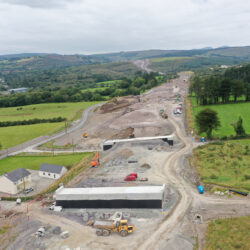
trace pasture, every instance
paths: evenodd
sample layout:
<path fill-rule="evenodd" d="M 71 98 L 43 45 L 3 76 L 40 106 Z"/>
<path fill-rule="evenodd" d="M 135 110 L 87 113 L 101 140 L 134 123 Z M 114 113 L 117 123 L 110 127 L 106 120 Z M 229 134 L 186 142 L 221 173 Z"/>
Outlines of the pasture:
<path fill-rule="evenodd" d="M 23 106 L 21 110 L 20 107 L 2 108 L 0 110 L 0 121 L 28 120 L 35 118 L 51 118 L 61 116 L 67 118 L 69 122 L 78 119 L 82 116 L 82 111 L 86 108 L 95 104 L 99 102 L 81 102 L 79 103 L 58 103 L 42 104 Z M 18 126 L 4 127 L 0 128 L 0 142 L 2 146 L 2 149 L 6 149 L 33 139 L 40 136 L 45 135 L 49 135 L 59 131 L 65 128 L 65 122 L 60 122 L 58 123 L 47 123 L 30 125 Z"/>
<path fill-rule="evenodd" d="M 243 121 L 243 126 L 247 134 L 250 134 L 250 102 L 243 102 L 226 104 L 208 105 L 200 106 L 196 106 L 195 99 L 194 97 L 191 98 L 192 104 L 194 118 L 197 113 L 206 108 L 209 108 L 214 110 L 217 111 L 221 126 L 218 130 L 219 131 L 213 131 L 213 137 L 220 138 L 224 136 L 236 135 L 235 134 L 234 129 L 232 125 L 231 126 L 232 123 L 237 121 L 240 115 L 242 117 Z"/>
<path fill-rule="evenodd" d="M 1 175 L 5 172 L 10 172 L 21 167 L 28 169 L 37 170 L 39 170 L 41 164 L 44 163 L 60 165 L 62 165 L 69 168 L 70 167 L 76 164 L 82 160 L 85 157 L 91 153 L 74 153 L 76 154 L 71 154 L 49 155 L 33 155 L 35 156 L 21 155 L 8 157 L 1 160 L 0 161 L 0 175 Z"/>

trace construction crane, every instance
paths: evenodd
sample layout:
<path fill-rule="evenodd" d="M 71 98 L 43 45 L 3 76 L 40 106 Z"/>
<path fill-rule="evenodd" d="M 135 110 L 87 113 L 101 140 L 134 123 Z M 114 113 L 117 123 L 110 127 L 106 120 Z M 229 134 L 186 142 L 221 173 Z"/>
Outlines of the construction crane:
<path fill-rule="evenodd" d="M 100 162 L 99 158 L 100 156 L 99 152 L 97 152 L 94 159 L 91 163 L 91 167 L 97 167 L 98 166 Z"/>

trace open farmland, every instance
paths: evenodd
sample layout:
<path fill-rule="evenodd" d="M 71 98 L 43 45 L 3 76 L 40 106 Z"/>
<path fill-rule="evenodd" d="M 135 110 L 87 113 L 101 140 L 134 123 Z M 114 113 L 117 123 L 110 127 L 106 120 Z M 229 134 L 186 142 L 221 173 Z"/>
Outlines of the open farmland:
<path fill-rule="evenodd" d="M 67 118 L 68 120 L 72 120 L 81 116 L 81 111 L 85 110 L 84 109 L 97 103 L 98 102 L 77 102 L 75 103 L 54 103 L 40 104 L 24 106 L 20 107 L 1 108 L 0 111 L 0 121 L 8 121 L 23 120 L 27 120 L 35 118 L 51 118 L 61 116 Z M 78 117 L 74 117 L 77 115 L 78 113 Z"/>
<path fill-rule="evenodd" d="M 5 158 L 1 160 L 0 161 L 0 175 L 1 175 L 5 172 L 9 172 L 19 168 L 22 167 L 28 169 L 35 170 L 39 170 L 41 164 L 44 163 L 54 164 L 61 165 L 68 167 L 70 167 L 81 161 L 84 157 L 88 155 L 90 153 L 78 153 L 76 154 L 63 154 L 52 156 L 54 155 L 41 155 L 29 156 L 25 155 L 19 156 L 13 156 Z"/>
<path fill-rule="evenodd" d="M 25 106 L 20 110 L 17 110 L 17 107 L 11 108 L 0 108 L 0 121 L 28 120 L 35 118 L 51 118 L 61 116 L 67 118 L 69 122 L 80 118 L 84 109 L 97 103 L 98 102 L 83 102 L 79 103 L 63 103 L 41 104 Z M 30 125 L 18 126 L 4 127 L 0 128 L 0 140 L 3 149 L 11 147 L 33 139 L 40 136 L 44 135 L 48 135 L 58 131 L 65 127 L 65 122 L 60 122 L 56 123 L 47 123 Z"/>
<path fill-rule="evenodd" d="M 250 175 L 249 171 L 250 153 L 250 140 L 249 139 L 245 140 L 235 140 L 224 142 L 214 143 L 206 145 L 199 147 L 194 150 L 195 162 L 199 173 L 201 177 L 202 182 L 209 184 L 221 185 L 226 187 L 230 187 L 250 191 Z"/>
<path fill-rule="evenodd" d="M 218 138 L 225 136 L 235 135 L 234 129 L 231 124 L 233 123 L 231 122 L 235 122 L 238 120 L 239 116 L 241 116 L 243 120 L 243 126 L 247 134 L 250 134 L 250 103 L 248 102 L 240 103 L 224 104 L 212 105 L 196 106 L 195 99 L 196 98 L 191 98 L 192 101 L 193 111 L 194 118 L 197 113 L 206 108 L 209 108 L 214 110 L 218 112 L 218 116 L 220 120 L 221 126 L 218 130 L 219 131 L 213 131 L 213 136 L 216 137 L 220 137 Z"/>
<path fill-rule="evenodd" d="M 225 249 L 229 250 L 234 249 L 240 249 L 245 250 L 250 249 L 250 240 L 249 242 L 250 234 L 250 215 L 245 217 L 234 218 L 224 219 L 219 219 L 212 221 L 208 224 L 208 227 L 206 235 L 206 245 L 205 249 L 209 250 L 212 249 Z"/>

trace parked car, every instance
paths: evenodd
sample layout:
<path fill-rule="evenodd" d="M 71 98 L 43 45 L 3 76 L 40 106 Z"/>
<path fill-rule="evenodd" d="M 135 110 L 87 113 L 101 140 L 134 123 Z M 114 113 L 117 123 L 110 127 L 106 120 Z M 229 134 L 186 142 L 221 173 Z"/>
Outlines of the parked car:
<path fill-rule="evenodd" d="M 31 192 L 35 190 L 31 187 L 31 188 L 26 189 L 25 188 L 24 193 L 27 194 Z"/>
<path fill-rule="evenodd" d="M 125 176 L 127 177 L 123 180 L 128 181 L 136 181 L 136 177 L 134 176 L 127 175 L 129 176 Z"/>
<path fill-rule="evenodd" d="M 136 176 L 134 177 L 138 178 L 138 174 L 136 173 L 131 173 L 127 176 Z"/>

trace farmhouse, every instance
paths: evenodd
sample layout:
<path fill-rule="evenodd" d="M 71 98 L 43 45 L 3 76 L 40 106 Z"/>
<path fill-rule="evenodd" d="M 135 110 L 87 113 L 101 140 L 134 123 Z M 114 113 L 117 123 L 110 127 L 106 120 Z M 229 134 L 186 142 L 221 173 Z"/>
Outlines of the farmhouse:
<path fill-rule="evenodd" d="M 39 170 L 39 176 L 44 177 L 55 179 L 59 179 L 62 176 L 67 172 L 67 169 L 63 166 L 51 164 L 42 163 Z"/>
<path fill-rule="evenodd" d="M 19 169 L 12 171 L 13 172 L 3 174 L 0 178 L 0 192 L 7 193 L 14 195 L 32 186 L 33 185 L 31 179 L 31 173 L 27 170 L 23 168 L 19 168 Z"/>

